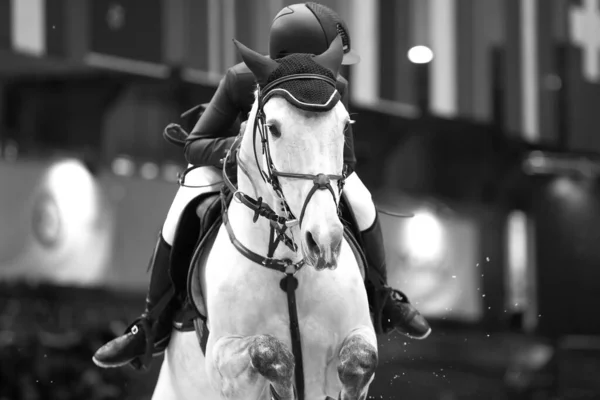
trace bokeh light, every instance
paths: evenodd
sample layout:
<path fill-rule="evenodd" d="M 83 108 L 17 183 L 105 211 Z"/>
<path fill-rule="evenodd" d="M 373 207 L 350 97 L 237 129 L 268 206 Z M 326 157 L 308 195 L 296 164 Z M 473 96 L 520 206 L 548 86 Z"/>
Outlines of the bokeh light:
<path fill-rule="evenodd" d="M 427 46 L 418 45 L 411 48 L 408 52 L 408 57 L 411 62 L 417 64 L 424 64 L 428 63 L 432 61 L 434 57 L 433 51 Z"/>
<path fill-rule="evenodd" d="M 406 225 L 406 241 L 407 249 L 411 257 L 420 262 L 437 262 L 442 256 L 445 244 L 444 230 L 439 220 L 435 215 L 428 211 L 422 211 L 415 214 L 415 216 L 408 221 Z"/>

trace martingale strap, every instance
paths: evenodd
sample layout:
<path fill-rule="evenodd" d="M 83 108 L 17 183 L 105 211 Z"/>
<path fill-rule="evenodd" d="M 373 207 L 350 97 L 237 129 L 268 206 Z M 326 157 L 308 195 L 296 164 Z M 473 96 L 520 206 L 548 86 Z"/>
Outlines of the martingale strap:
<path fill-rule="evenodd" d="M 261 196 L 256 200 L 244 193 L 238 190 L 229 177 L 227 173 L 226 166 L 232 149 L 226 155 L 223 164 L 222 174 L 225 185 L 221 190 L 222 212 L 223 225 L 225 226 L 231 242 L 238 251 L 247 258 L 252 261 L 267 268 L 288 274 L 293 274 L 304 266 L 304 260 L 294 263 L 288 259 L 276 259 L 272 258 L 279 243 L 284 242 L 292 251 L 297 251 L 297 246 L 285 233 L 289 227 L 297 224 L 297 220 L 289 220 L 275 213 L 269 205 L 262 202 Z M 232 197 L 254 211 L 253 222 L 256 222 L 259 216 L 263 217 L 270 220 L 270 236 L 268 252 L 266 257 L 254 252 L 241 243 L 237 238 L 234 233 L 228 218 L 227 189 L 233 193 Z M 238 164 L 244 173 L 248 175 L 246 168 L 238 157 Z M 238 136 L 231 147 L 234 148 L 239 140 L 241 140 L 241 136 Z"/>
<path fill-rule="evenodd" d="M 305 261 L 301 260 L 295 263 L 288 259 L 276 259 L 272 258 L 272 252 L 269 248 L 269 255 L 265 257 L 258 254 L 249 249 L 238 240 L 234 233 L 228 218 L 227 208 L 225 201 L 226 196 L 223 190 L 221 192 L 221 197 L 223 201 L 223 209 L 222 213 L 223 223 L 226 228 L 231 242 L 238 251 L 247 258 L 252 261 L 267 268 L 287 274 L 294 274 L 305 265 Z M 271 237 L 273 237 L 273 229 L 271 226 Z M 268 247 L 273 248 L 273 253 L 275 248 L 272 244 Z"/>

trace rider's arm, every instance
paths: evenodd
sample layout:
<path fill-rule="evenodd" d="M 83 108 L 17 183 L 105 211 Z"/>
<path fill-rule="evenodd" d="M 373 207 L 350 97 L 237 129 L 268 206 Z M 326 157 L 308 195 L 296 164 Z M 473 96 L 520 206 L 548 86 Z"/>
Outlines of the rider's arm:
<path fill-rule="evenodd" d="M 356 158 L 354 148 L 354 142 L 353 135 L 352 124 L 349 124 L 345 132 L 344 160 L 344 163 L 349 167 L 348 174 L 349 174 L 355 170 L 356 164 Z M 346 84 L 338 84 L 338 89 L 341 95 L 342 101 L 348 112 L 350 112 L 348 103 L 348 84 L 346 80 Z"/>
<path fill-rule="evenodd" d="M 239 111 L 236 95 L 236 81 L 237 77 L 235 72 L 230 68 L 220 82 L 214 95 L 206 109 L 197 122 L 191 133 L 187 139 L 184 151 L 187 162 L 196 165 L 204 165 L 221 166 L 220 161 L 231 146 L 237 133 L 236 126 L 239 130 L 237 122 Z"/>

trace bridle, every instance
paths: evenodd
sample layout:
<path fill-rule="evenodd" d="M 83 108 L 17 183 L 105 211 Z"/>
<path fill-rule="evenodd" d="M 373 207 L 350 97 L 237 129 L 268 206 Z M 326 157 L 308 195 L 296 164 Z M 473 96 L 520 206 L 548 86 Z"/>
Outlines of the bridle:
<path fill-rule="evenodd" d="M 337 180 L 338 195 L 341 195 L 347 174 L 347 168 L 343 170 L 342 174 L 306 174 L 278 171 L 272 159 L 264 109 L 266 102 L 281 89 L 273 90 L 281 83 L 297 79 L 311 79 L 322 80 L 336 88 L 336 81 L 322 75 L 310 74 L 297 74 L 283 77 L 275 80 L 264 87 L 258 89 L 257 96 L 258 105 L 253 127 L 253 149 L 256 165 L 264 182 L 268 183 L 280 200 L 281 210 L 285 215 L 280 215 L 267 204 L 263 203 L 262 197 L 254 198 L 240 191 L 232 182 L 227 173 L 226 167 L 231 156 L 232 149 L 238 148 L 237 143 L 243 137 L 239 135 L 225 157 L 223 164 L 223 178 L 227 188 L 233 193 L 233 199 L 243 204 L 254 211 L 253 223 L 260 217 L 270 220 L 270 238 L 266 258 L 253 252 L 237 240 L 227 217 L 227 203 L 223 190 L 221 197 L 223 201 L 222 216 L 231 241 L 238 251 L 251 260 L 269 268 L 278 270 L 287 274 L 296 272 L 305 264 L 303 259 L 295 263 L 288 259 L 274 259 L 273 256 L 280 243 L 284 243 L 291 251 L 297 252 L 298 246 L 287 234 L 288 229 L 297 225 L 301 226 L 304 218 L 306 209 L 314 194 L 319 190 L 329 190 L 337 207 L 339 206 L 331 181 Z M 299 218 L 293 214 L 280 184 L 279 178 L 311 180 L 313 184 L 303 203 Z M 253 186 L 256 195 L 256 188 L 243 161 L 237 156 L 238 165 L 243 173 L 247 176 Z M 257 135 L 260 135 L 261 151 L 266 170 L 261 166 L 257 149 Z M 292 100 L 292 104 L 304 108 L 302 104 Z"/>

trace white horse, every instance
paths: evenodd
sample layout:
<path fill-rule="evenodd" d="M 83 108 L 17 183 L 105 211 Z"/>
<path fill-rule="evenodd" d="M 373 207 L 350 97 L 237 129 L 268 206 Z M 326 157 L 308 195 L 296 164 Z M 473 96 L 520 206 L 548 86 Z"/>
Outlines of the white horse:
<path fill-rule="evenodd" d="M 343 236 L 343 227 L 338 215 L 343 165 L 344 128 L 351 122 L 347 110 L 334 96 L 328 101 L 329 110 L 306 111 L 299 102 L 289 101 L 295 94 L 271 84 L 270 95 L 266 96 L 269 74 L 280 65 L 236 42 L 244 60 L 261 85 L 241 139 L 238 157 L 238 190 L 227 212 L 232 237 L 224 224 L 220 229 L 205 266 L 202 289 L 205 297 L 210 332 L 204 357 L 196 333 L 173 332 L 154 394 L 154 399 L 325 399 L 329 396 L 346 400 L 365 399 L 377 365 L 377 341 L 371 319 L 363 278 L 352 250 Z M 267 260 L 271 226 L 287 226 L 285 233 L 299 247 L 279 245 L 272 256 L 273 264 L 281 266 L 297 279 L 296 306 L 301 345 L 302 360 L 294 360 L 287 295 L 280 286 L 287 275 L 250 260 L 242 248 Z M 342 56 L 341 42 L 338 38 L 325 53 L 309 58 L 337 75 Z M 262 217 L 255 219 L 255 212 L 240 200 L 245 194 L 261 201 L 279 214 L 281 225 Z M 335 79 L 312 77 L 322 85 L 335 85 Z M 295 369 L 304 373 L 295 379 Z"/>

